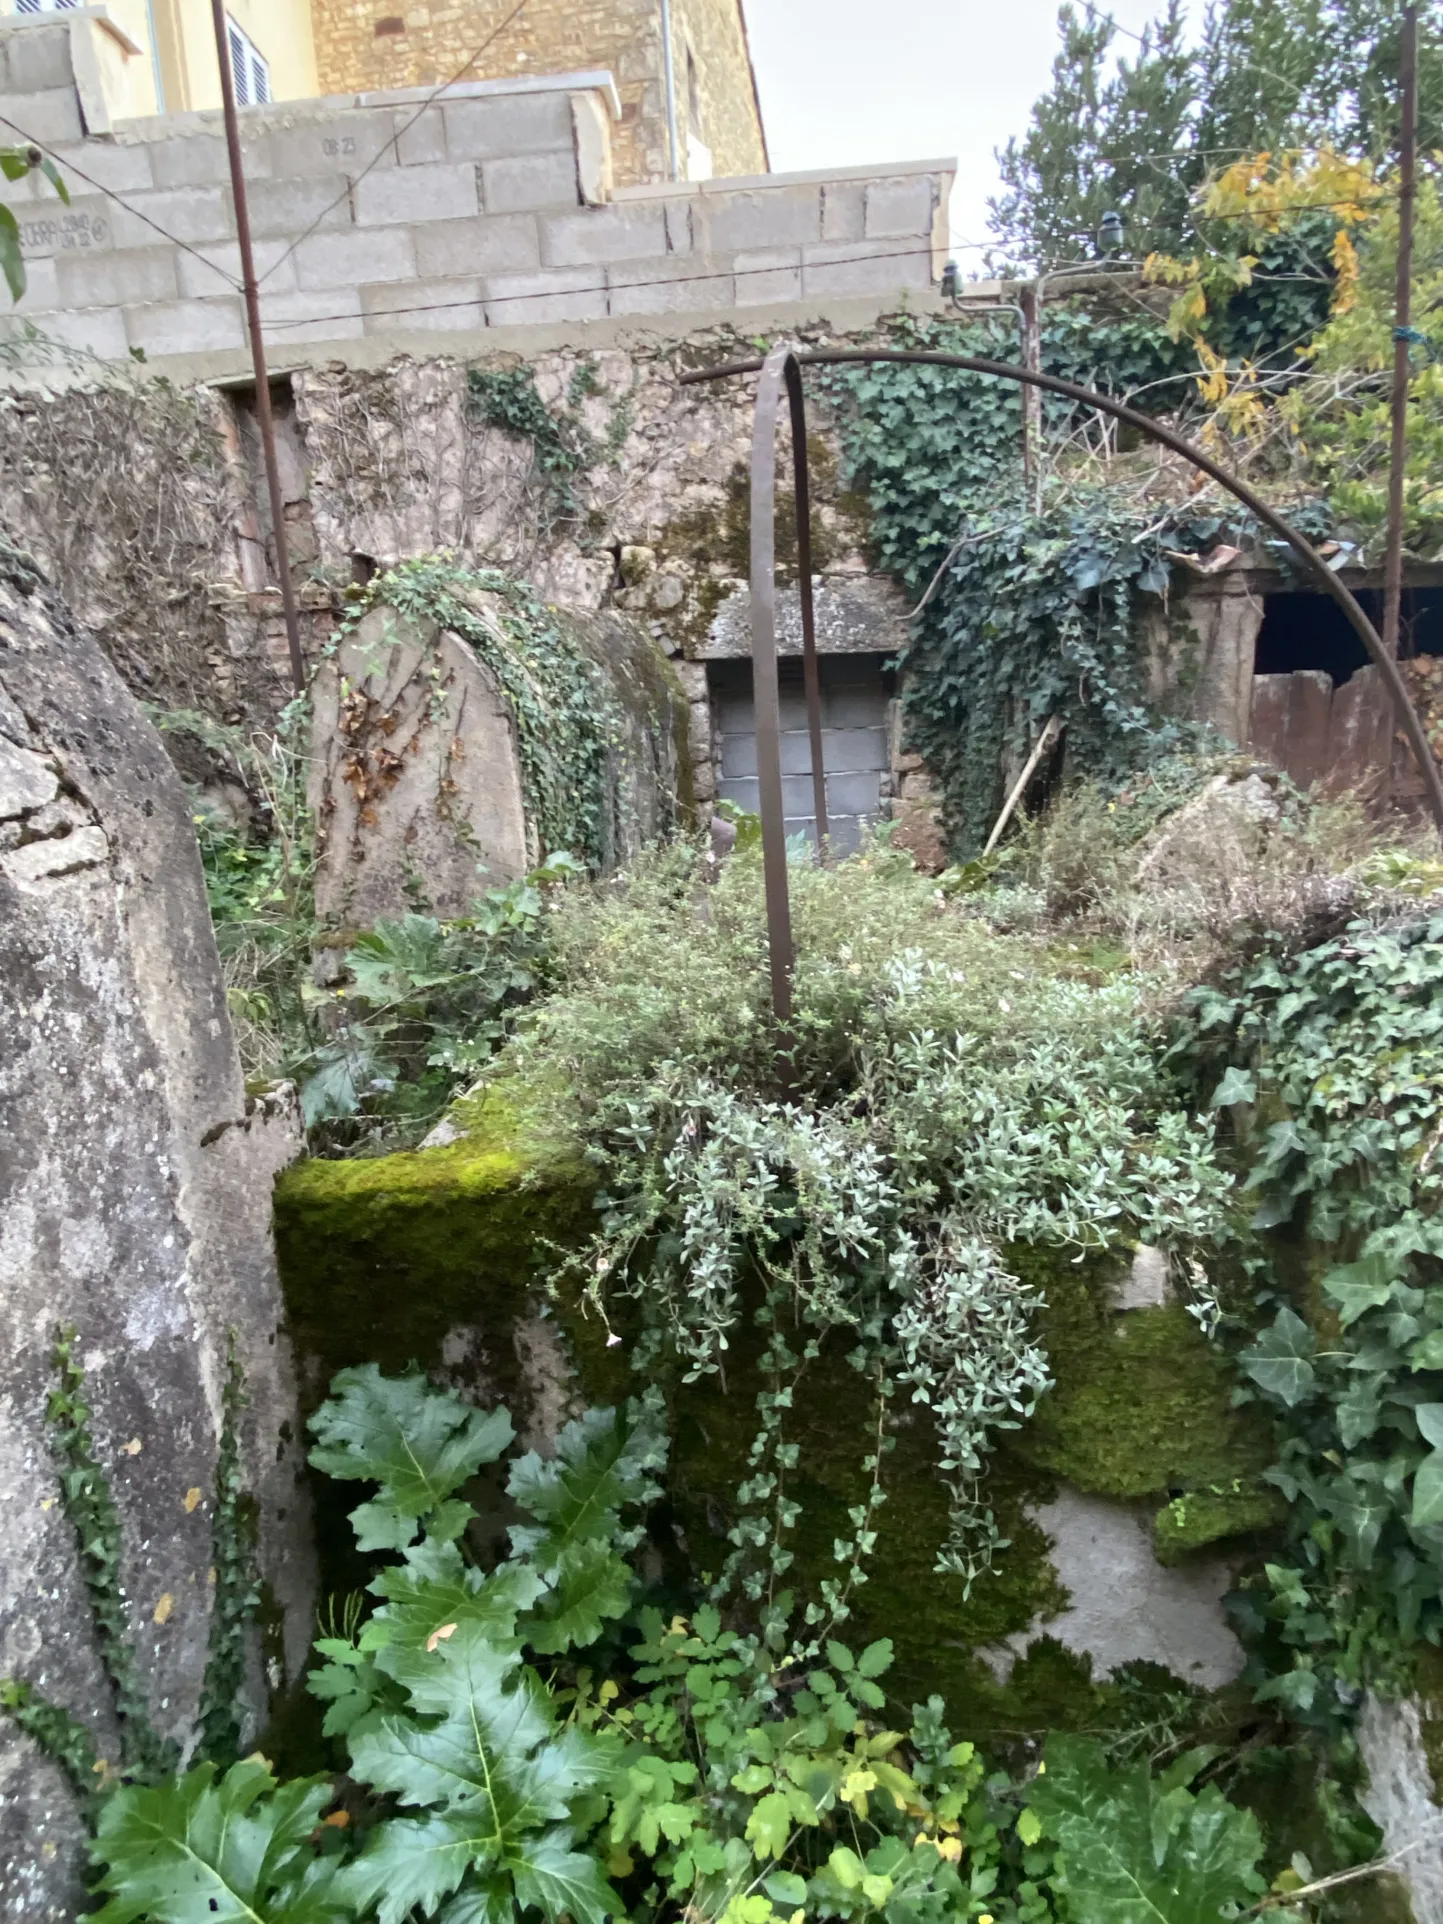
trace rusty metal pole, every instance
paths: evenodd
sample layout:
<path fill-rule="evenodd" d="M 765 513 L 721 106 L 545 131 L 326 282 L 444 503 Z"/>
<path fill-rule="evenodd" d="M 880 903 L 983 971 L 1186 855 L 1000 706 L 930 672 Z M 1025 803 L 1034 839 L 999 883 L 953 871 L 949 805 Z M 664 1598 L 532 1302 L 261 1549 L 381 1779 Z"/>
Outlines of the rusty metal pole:
<path fill-rule="evenodd" d="M 1395 310 L 1390 459 L 1382 643 L 1394 659 L 1399 651 L 1404 511 L 1407 445 L 1407 410 L 1410 380 L 1411 289 L 1415 192 L 1417 51 L 1417 9 L 1411 3 L 1403 11 L 1400 66 L 1401 98 L 1398 215 L 1399 223 Z"/>
<path fill-rule="evenodd" d="M 781 764 L 775 594 L 775 446 L 781 387 L 791 350 L 784 344 L 770 351 L 761 369 L 754 422 L 750 503 L 750 570 L 753 690 L 766 909 L 773 1013 L 780 1026 L 790 1022 L 793 961 Z"/>
<path fill-rule="evenodd" d="M 795 355 L 789 355 L 784 364 L 791 418 L 799 593 L 803 647 L 803 671 L 812 775 L 814 812 L 819 860 L 827 861 L 829 833 L 821 713 L 819 666 L 816 647 L 810 535 L 809 479 L 802 377 Z"/>
<path fill-rule="evenodd" d="M 305 678 L 298 610 L 291 574 L 269 384 L 264 351 L 257 280 L 255 272 L 233 79 L 226 26 L 224 0 L 212 0 L 213 23 L 220 74 L 225 128 L 238 239 L 242 281 L 256 388 L 256 405 L 271 512 L 277 570 L 279 575 L 293 685 L 298 694 L 304 690 Z"/>
<path fill-rule="evenodd" d="M 1040 489 L 1041 393 L 1035 385 L 1024 383 L 1022 389 L 1024 493 L 1027 500 L 1032 502 L 1034 477 Z M 1022 318 L 1022 364 L 1035 372 L 1041 365 L 1040 323 L 1042 281 L 1038 280 L 1019 289 L 1019 302 Z"/>
<path fill-rule="evenodd" d="M 1382 676 L 1422 776 L 1428 808 L 1443 840 L 1443 775 L 1428 743 L 1422 722 L 1403 676 L 1362 607 L 1305 536 L 1242 480 L 1194 443 L 1127 404 L 1057 376 L 990 359 L 925 350 L 879 349 L 845 350 L 826 349 L 798 352 L 798 366 L 891 363 L 947 367 L 1036 386 L 1112 416 L 1170 449 L 1227 490 L 1291 549 L 1318 587 L 1339 606 Z M 759 371 L 765 364 L 752 358 L 681 375 L 680 386 Z M 773 434 L 776 410 L 774 381 L 772 405 Z M 769 531 L 767 553 L 774 547 Z"/>

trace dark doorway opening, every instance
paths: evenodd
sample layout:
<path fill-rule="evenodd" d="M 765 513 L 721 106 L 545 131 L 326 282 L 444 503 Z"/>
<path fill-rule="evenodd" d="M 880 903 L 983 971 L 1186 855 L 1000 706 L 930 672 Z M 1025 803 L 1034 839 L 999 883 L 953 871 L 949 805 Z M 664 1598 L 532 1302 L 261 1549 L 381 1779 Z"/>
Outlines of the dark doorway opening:
<path fill-rule="evenodd" d="M 1366 650 L 1339 607 L 1324 595 L 1304 592 L 1285 592 L 1266 596 L 1264 617 L 1255 645 L 1255 674 L 1280 675 L 1304 671 L 1327 672 L 1335 687 L 1342 685 L 1369 662 Z M 1443 655 L 1443 586 L 1404 589 L 1400 612 L 1400 652 L 1404 658 L 1419 654 Z M 1356 596 L 1375 626 L 1382 627 L 1382 593 L 1364 588 Z"/>

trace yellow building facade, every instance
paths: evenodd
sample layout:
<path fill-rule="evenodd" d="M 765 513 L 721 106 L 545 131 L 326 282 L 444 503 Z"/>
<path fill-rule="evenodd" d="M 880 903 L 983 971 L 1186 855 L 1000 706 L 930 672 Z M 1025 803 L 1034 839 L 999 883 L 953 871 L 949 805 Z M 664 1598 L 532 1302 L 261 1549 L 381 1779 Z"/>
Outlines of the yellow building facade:
<path fill-rule="evenodd" d="M 614 178 L 619 184 L 766 173 L 768 161 L 741 0 L 528 0 L 518 14 L 514 0 L 227 0 L 225 16 L 241 104 L 603 69 L 613 74 L 622 109 L 612 140 Z M 48 19 L 74 10 L 91 16 L 106 99 L 114 118 L 207 110 L 221 104 L 211 0 L 104 0 L 102 5 L 78 7 L 75 0 L 0 0 L 4 13 Z"/>
<path fill-rule="evenodd" d="M 222 98 L 210 0 L 105 0 L 103 5 L 83 10 L 99 16 L 109 31 L 96 36 L 107 100 L 115 117 L 181 113 L 218 107 Z M 247 104 L 315 96 L 319 91 L 310 0 L 227 0 L 226 13 L 239 94 Z M 47 19 L 80 9 L 62 0 L 0 0 L 5 14 Z"/>

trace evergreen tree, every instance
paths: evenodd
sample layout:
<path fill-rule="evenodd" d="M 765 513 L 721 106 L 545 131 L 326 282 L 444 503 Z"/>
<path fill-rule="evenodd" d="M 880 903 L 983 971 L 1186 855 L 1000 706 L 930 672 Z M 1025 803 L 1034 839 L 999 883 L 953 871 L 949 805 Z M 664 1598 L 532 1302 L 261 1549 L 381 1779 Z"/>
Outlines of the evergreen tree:
<path fill-rule="evenodd" d="M 1061 40 L 1050 87 L 1036 102 L 1027 134 L 997 154 L 1005 191 L 989 203 L 999 269 L 1033 271 L 1094 256 L 1100 216 L 1114 207 L 1125 219 L 1128 253 L 1185 252 L 1197 243 L 1187 210 L 1201 181 L 1245 153 L 1332 144 L 1344 152 L 1387 164 L 1397 149 L 1401 0 L 1211 0 L 1197 48 L 1187 48 L 1179 0 L 1169 1 L 1143 35 L 1135 58 L 1113 64 L 1116 31 L 1105 14 L 1064 3 L 1057 18 Z M 1419 145 L 1424 153 L 1443 147 L 1443 8 L 1436 0 L 1421 11 L 1419 39 Z"/>

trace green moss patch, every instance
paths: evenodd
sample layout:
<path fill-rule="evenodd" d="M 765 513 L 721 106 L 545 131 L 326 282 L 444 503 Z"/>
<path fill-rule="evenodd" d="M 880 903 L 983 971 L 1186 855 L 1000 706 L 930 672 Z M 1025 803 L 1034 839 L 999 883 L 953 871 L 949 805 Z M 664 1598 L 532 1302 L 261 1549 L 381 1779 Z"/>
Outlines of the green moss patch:
<path fill-rule="evenodd" d="M 1019 1274 L 1036 1283 L 1048 1299 L 1040 1327 L 1056 1384 L 1014 1446 L 1025 1459 L 1089 1492 L 1124 1500 L 1230 1490 L 1238 1482 L 1251 1483 L 1273 1459 L 1267 1424 L 1253 1411 L 1232 1408 L 1230 1366 L 1181 1305 L 1116 1311 L 1113 1298 L 1127 1258 L 1091 1257 L 1075 1265 L 1065 1253 L 1013 1248 L 1008 1254 Z M 1261 1526 L 1251 1508 L 1237 1527 L 1250 1530 Z"/>
<path fill-rule="evenodd" d="M 364 1160 L 301 1162 L 283 1174 L 277 1183 L 275 1222 L 281 1279 L 308 1404 L 319 1400 L 336 1369 L 371 1360 L 387 1371 L 445 1363 L 464 1380 L 469 1372 L 478 1398 L 513 1401 L 520 1386 L 512 1329 L 531 1304 L 546 1246 L 575 1242 L 591 1224 L 591 1175 L 575 1146 L 546 1137 L 516 1093 L 493 1090 L 460 1111 L 466 1134 L 448 1146 Z M 464 1358 L 445 1354 L 445 1338 L 458 1328 L 477 1333 Z"/>

